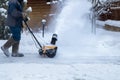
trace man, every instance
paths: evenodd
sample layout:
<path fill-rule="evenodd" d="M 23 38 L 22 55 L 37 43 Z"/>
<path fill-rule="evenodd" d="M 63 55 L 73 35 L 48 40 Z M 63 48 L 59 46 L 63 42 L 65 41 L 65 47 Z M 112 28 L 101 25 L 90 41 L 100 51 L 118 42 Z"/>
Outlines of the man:
<path fill-rule="evenodd" d="M 7 21 L 7 26 L 9 26 L 12 36 L 8 40 L 1 48 L 1 49 L 6 56 L 9 57 L 10 55 L 8 48 L 9 49 L 12 45 L 12 55 L 10 56 L 15 57 L 23 57 L 24 55 L 18 52 L 20 40 L 21 40 L 21 36 L 22 26 L 23 28 L 22 23 L 23 19 L 27 16 L 26 15 L 23 11 L 23 0 L 9 0 L 8 8 L 7 12 L 8 12 L 7 19 L 6 23 Z"/>

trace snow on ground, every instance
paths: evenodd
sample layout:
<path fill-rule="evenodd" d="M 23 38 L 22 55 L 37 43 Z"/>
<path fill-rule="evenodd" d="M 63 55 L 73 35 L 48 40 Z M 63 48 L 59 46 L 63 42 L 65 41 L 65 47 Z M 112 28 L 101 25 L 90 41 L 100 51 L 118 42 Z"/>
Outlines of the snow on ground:
<path fill-rule="evenodd" d="M 9 64 L 1 64 L 0 67 L 1 68 L 0 71 L 0 76 L 1 80 L 119 80 L 120 78 L 119 79 L 120 70 L 119 72 L 120 68 L 118 65 L 117 65 L 107 64 L 109 65 L 103 64 L 73 64 L 68 65 L 66 64 L 37 64 L 33 63 L 29 64 L 16 63 L 18 64 L 12 63 L 14 64 L 10 63 L 7 63 Z"/>
<path fill-rule="evenodd" d="M 39 56 L 38 51 L 39 47 L 38 46 L 34 44 L 34 42 L 29 33 L 24 32 L 22 35 L 22 38 L 20 46 L 20 53 L 24 53 L 25 57 L 19 58 L 10 57 L 8 58 L 3 54 L 1 50 L 0 51 L 0 80 L 120 80 L 120 75 L 119 77 L 120 71 L 120 48 L 120 37 L 119 39 L 120 33 L 118 32 L 112 32 L 97 28 L 96 30 L 96 34 L 91 33 L 91 24 L 88 18 L 89 9 L 91 5 L 90 4 L 87 0 L 67 0 L 66 5 L 63 9 L 58 18 L 56 26 L 56 31 L 55 31 L 58 35 L 58 39 L 57 43 L 58 49 L 57 55 L 53 58 L 52 59 L 48 58 L 44 58 Z M 53 33 L 45 33 L 45 38 L 41 38 L 41 33 L 35 33 L 35 35 L 42 44 L 48 44 L 50 41 Z M 0 44 L 3 45 L 6 41 L 4 40 L 0 40 Z M 85 8 L 84 4 L 86 4 Z M 77 9 L 80 8 L 82 9 Z"/>

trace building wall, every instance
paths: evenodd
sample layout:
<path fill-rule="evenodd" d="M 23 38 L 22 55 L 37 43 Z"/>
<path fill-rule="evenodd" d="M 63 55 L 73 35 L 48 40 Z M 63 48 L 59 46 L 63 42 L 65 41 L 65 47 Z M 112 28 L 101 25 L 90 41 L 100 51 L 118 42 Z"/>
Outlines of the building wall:
<path fill-rule="evenodd" d="M 31 20 L 28 22 L 30 26 L 31 27 L 35 29 L 38 28 L 39 28 L 43 25 L 41 23 L 42 19 L 46 19 L 48 24 L 49 19 L 49 15 L 51 11 L 51 5 L 46 4 L 47 0 L 28 0 L 27 8 L 28 7 L 30 7 L 28 6 L 32 7 L 32 13 L 31 11 L 30 16 Z"/>

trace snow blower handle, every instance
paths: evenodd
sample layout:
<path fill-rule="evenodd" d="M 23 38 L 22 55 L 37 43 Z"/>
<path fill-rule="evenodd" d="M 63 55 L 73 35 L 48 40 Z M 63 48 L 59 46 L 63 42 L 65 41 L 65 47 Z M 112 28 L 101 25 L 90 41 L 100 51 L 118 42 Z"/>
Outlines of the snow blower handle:
<path fill-rule="evenodd" d="M 29 27 L 27 23 L 28 20 L 26 20 L 28 19 L 24 20 L 24 22 L 29 31 L 34 38 L 41 49 L 42 49 L 42 46 L 41 45 L 35 36 L 32 31 Z"/>

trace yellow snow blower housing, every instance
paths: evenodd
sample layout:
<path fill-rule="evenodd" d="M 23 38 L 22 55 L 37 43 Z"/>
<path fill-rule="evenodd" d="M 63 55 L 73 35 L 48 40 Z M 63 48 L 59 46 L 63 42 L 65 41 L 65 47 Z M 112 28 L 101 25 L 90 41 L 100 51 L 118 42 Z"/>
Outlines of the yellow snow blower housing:
<path fill-rule="evenodd" d="M 45 56 L 49 56 L 47 57 L 53 58 L 56 54 L 57 50 L 57 46 L 53 45 L 46 45 L 41 48 L 43 49 L 39 49 L 39 54 Z"/>

